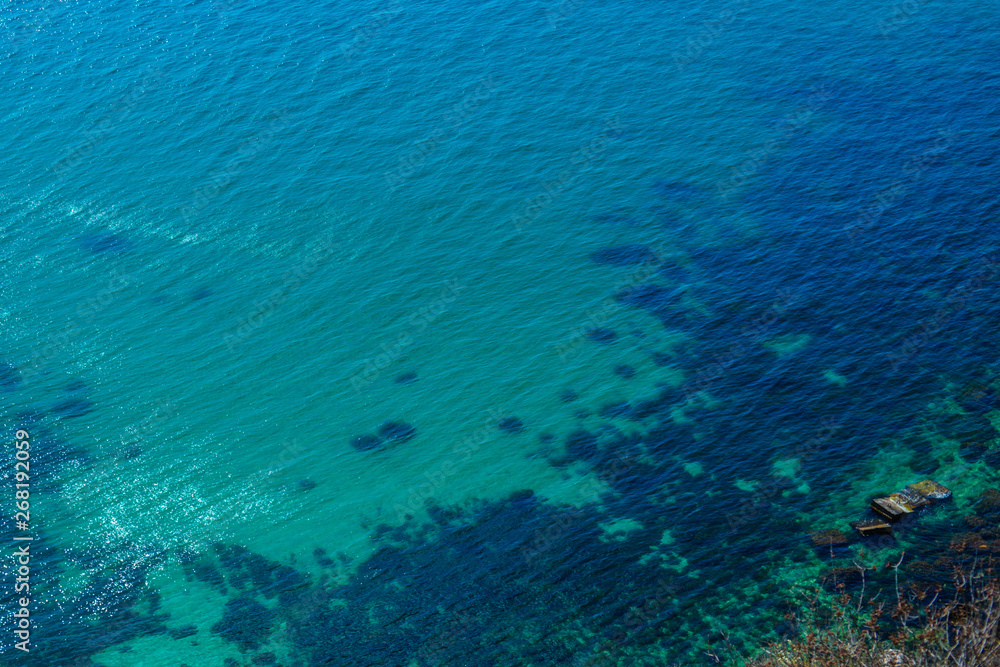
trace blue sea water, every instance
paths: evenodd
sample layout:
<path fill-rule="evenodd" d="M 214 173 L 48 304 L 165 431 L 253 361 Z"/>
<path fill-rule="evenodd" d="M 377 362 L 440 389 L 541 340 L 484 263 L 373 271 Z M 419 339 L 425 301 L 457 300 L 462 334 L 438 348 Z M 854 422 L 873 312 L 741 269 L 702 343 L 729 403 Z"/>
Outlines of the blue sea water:
<path fill-rule="evenodd" d="M 955 500 L 884 548 L 931 561 L 982 489 L 997 485 L 998 205 L 1000 5 L 838 1 L 435 3 L 50 2 L 4 5 L 2 128 L 0 414 L 4 427 L 3 664 L 136 666 L 328 665 L 711 665 L 728 640 L 745 654 L 783 634 L 782 616 L 833 561 L 808 539 L 817 529 L 846 528 L 874 496 L 930 476 L 954 489 Z M 15 536 L 32 536 L 30 653 L 15 648 Z M 30 525 L 15 523 L 15 432 L 22 429 L 31 441 Z"/>

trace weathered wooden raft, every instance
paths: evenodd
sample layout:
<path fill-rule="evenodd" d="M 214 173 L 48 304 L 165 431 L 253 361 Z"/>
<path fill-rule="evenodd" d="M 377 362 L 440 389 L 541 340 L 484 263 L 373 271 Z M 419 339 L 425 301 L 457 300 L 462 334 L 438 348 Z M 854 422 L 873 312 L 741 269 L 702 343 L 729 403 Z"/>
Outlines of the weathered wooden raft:
<path fill-rule="evenodd" d="M 869 505 L 876 517 L 855 521 L 850 524 L 862 537 L 877 534 L 893 534 L 892 525 L 905 517 L 922 508 L 929 506 L 935 501 L 943 500 L 951 497 L 951 490 L 931 480 L 926 480 L 907 486 L 901 491 L 892 494 L 884 498 L 874 498 Z"/>

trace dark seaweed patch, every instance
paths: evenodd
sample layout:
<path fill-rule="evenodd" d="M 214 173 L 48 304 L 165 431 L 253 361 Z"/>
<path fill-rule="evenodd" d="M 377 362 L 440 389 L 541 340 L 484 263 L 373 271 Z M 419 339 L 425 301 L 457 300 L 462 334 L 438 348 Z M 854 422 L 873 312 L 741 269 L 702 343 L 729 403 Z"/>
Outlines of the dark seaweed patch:
<path fill-rule="evenodd" d="M 656 311 L 663 309 L 676 303 L 677 299 L 683 294 L 685 288 L 669 288 L 655 284 L 644 284 L 633 287 L 627 288 L 615 294 L 615 299 L 621 303 L 634 307 Z"/>
<path fill-rule="evenodd" d="M 192 299 L 195 301 L 205 300 L 211 297 L 214 293 L 212 289 L 206 286 L 202 286 L 195 290 L 192 295 Z"/>
<path fill-rule="evenodd" d="M 78 418 L 89 414 L 93 409 L 93 403 L 86 399 L 77 397 L 64 400 L 54 406 L 50 412 L 62 418 Z"/>
<path fill-rule="evenodd" d="M 578 399 L 578 395 L 577 392 L 571 389 L 564 389 L 560 394 L 560 400 L 564 403 L 569 403 L 574 401 Z"/>
<path fill-rule="evenodd" d="M 1000 408 L 1000 394 L 993 389 L 985 386 L 973 386 L 965 390 L 956 397 L 956 401 L 965 411 L 976 414 L 983 414 L 995 409 Z"/>
<path fill-rule="evenodd" d="M 612 211 L 599 214 L 594 216 L 594 220 L 599 223 L 604 225 L 632 227 L 640 224 L 639 220 L 632 216 L 625 213 Z"/>
<path fill-rule="evenodd" d="M 591 253 L 590 259 L 597 264 L 616 266 L 627 266 L 649 262 L 658 260 L 657 256 L 648 246 L 639 244 L 632 244 L 607 248 Z"/>
<path fill-rule="evenodd" d="M 599 412 L 600 415 L 605 418 L 628 418 L 632 412 L 630 404 L 626 401 L 608 404 L 602 407 Z"/>
<path fill-rule="evenodd" d="M 416 436 L 416 428 L 405 422 L 390 421 L 382 424 L 379 429 L 378 434 L 387 441 L 400 442 L 406 442 Z"/>
<path fill-rule="evenodd" d="M 183 639 L 195 635 L 197 632 L 197 626 L 192 624 L 170 629 L 168 633 L 170 637 L 176 640 Z"/>
<path fill-rule="evenodd" d="M 972 415 L 946 415 L 940 421 L 939 426 L 945 435 L 960 442 L 970 442 L 987 443 L 998 435 L 990 420 L 979 414 Z"/>
<path fill-rule="evenodd" d="M 506 433 L 518 433 L 524 431 L 524 424 L 519 418 L 512 416 L 508 416 L 499 420 L 497 425 L 498 429 Z"/>
<path fill-rule="evenodd" d="M 664 198 L 687 203 L 701 201 L 706 198 L 706 193 L 702 188 L 682 181 L 678 181 L 663 179 L 658 179 L 652 184 L 652 188 L 657 195 Z"/>
<path fill-rule="evenodd" d="M 651 356 L 654 364 L 661 367 L 671 365 L 675 359 L 674 355 L 668 353 L 654 352 Z"/>
<path fill-rule="evenodd" d="M 212 545 L 219 559 L 221 568 L 227 575 L 230 585 L 241 590 L 252 590 L 265 597 L 283 600 L 297 589 L 304 585 L 304 580 L 300 574 L 291 568 L 276 562 L 271 561 L 240 546 L 216 544 Z"/>
<path fill-rule="evenodd" d="M 119 452 L 119 458 L 122 460 L 130 460 L 141 456 L 143 452 L 142 448 L 137 443 L 123 447 Z"/>
<path fill-rule="evenodd" d="M 98 550 L 84 552 L 70 549 L 51 549 L 45 532 L 37 533 L 31 547 L 33 571 L 38 576 L 40 585 L 57 585 L 71 562 L 78 569 L 75 578 L 84 582 L 73 596 L 33 596 L 32 618 L 37 619 L 40 628 L 46 623 L 59 628 L 59 633 L 33 633 L 31 639 L 31 664 L 56 665 L 95 664 L 88 657 L 143 636 L 166 633 L 166 614 L 156 614 L 156 595 L 148 589 L 147 574 L 162 561 L 161 557 L 148 555 L 127 542 L 108 545 Z M 4 604 L 5 613 L 13 613 L 14 607 Z"/>
<path fill-rule="evenodd" d="M 87 389 L 86 383 L 82 380 L 78 379 L 74 379 L 69 382 L 64 388 L 65 392 L 73 393 L 83 391 Z"/>
<path fill-rule="evenodd" d="M 460 664 L 481 667 L 500 664 L 555 664 L 573 658 L 572 635 L 551 624 L 551 598 L 578 611 L 598 639 L 609 635 L 617 619 L 656 586 L 660 568 L 633 564 L 660 534 L 656 529 L 629 543 L 610 544 L 602 540 L 594 511 L 569 511 L 545 506 L 526 488 L 497 503 L 481 503 L 467 510 L 431 508 L 435 523 L 428 526 L 409 525 L 382 531 L 382 545 L 346 583 L 338 586 L 309 582 L 262 619 L 265 609 L 250 592 L 227 604 L 224 620 L 212 629 L 245 650 L 252 650 L 250 632 L 255 623 L 264 637 L 281 623 L 305 666 L 331 664 L 385 666 Z M 539 585 L 550 593 L 546 600 L 536 595 Z M 224 559 L 232 548 L 217 547 Z M 527 630 L 512 635 L 511 626 Z M 242 548 L 233 552 L 249 556 Z"/>
<path fill-rule="evenodd" d="M 598 445 L 596 436 L 586 431 L 578 430 L 571 433 L 566 440 L 566 449 L 568 454 L 574 458 L 584 460 L 595 460 L 598 449 Z"/>
<path fill-rule="evenodd" d="M 597 327 L 587 331 L 587 338 L 593 342 L 606 345 L 611 344 L 617 341 L 618 335 L 616 332 L 610 329 Z"/>
<path fill-rule="evenodd" d="M 44 412 L 34 409 L 22 410 L 15 415 L 15 420 L 18 426 L 24 428 L 34 427 L 42 422 L 44 418 Z"/>
<path fill-rule="evenodd" d="M 131 242 L 121 236 L 111 233 L 99 233 L 84 236 L 79 239 L 79 244 L 81 248 L 93 254 L 122 254 L 131 250 L 133 246 Z"/>
<path fill-rule="evenodd" d="M 382 443 L 382 438 L 371 434 L 366 434 L 353 437 L 350 442 L 350 443 L 353 448 L 359 451 L 369 451 L 378 448 Z"/>
<path fill-rule="evenodd" d="M 418 379 L 417 373 L 414 371 L 410 371 L 401 374 L 396 377 L 394 381 L 397 384 L 411 384 Z"/>
<path fill-rule="evenodd" d="M 4 362 L 0 362 L 0 389 L 7 390 L 13 390 L 21 386 L 22 380 L 20 373 L 16 367 L 10 364 Z"/>
<path fill-rule="evenodd" d="M 226 604 L 222 619 L 211 627 L 211 631 L 230 642 L 235 644 L 243 651 L 255 650 L 261 646 L 268 637 L 272 629 L 275 619 L 275 613 L 252 598 L 244 596 L 229 600 Z"/>
<path fill-rule="evenodd" d="M 624 364 L 620 364 L 615 366 L 613 371 L 615 375 L 624 378 L 628 379 L 634 377 L 635 373 L 635 369 L 631 366 Z"/>
<path fill-rule="evenodd" d="M 205 583 L 214 588 L 219 588 L 221 592 L 225 593 L 224 579 L 218 569 L 211 565 L 207 564 L 196 564 L 193 569 L 194 578 L 199 581 Z"/>
<path fill-rule="evenodd" d="M 313 556 L 318 564 L 323 567 L 328 568 L 334 567 L 336 563 L 333 559 L 329 558 L 325 549 L 318 547 L 313 551 Z"/>

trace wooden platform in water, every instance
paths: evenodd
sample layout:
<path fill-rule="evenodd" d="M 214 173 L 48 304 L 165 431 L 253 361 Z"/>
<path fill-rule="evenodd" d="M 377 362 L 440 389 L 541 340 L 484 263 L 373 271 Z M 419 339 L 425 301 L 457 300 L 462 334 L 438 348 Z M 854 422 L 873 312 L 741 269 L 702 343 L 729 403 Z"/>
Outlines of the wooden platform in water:
<path fill-rule="evenodd" d="M 892 534 L 892 525 L 884 520 L 871 518 L 850 522 L 851 527 L 858 531 L 861 536 L 867 536 L 879 534 Z"/>
<path fill-rule="evenodd" d="M 887 497 L 871 499 L 870 507 L 875 517 L 852 522 L 849 524 L 863 536 L 879 534 L 892 534 L 892 524 L 922 508 L 930 506 L 933 502 L 951 497 L 950 489 L 930 479 L 906 486 L 902 491 L 891 494 Z"/>

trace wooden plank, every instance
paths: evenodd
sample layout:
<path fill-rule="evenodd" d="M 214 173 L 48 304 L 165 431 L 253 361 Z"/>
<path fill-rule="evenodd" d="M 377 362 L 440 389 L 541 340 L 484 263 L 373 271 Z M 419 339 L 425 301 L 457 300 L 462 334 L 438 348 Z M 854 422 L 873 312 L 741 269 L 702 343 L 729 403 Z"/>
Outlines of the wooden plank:
<path fill-rule="evenodd" d="M 892 534 L 893 530 L 891 524 L 879 519 L 867 519 L 850 522 L 851 527 L 858 531 L 861 536 L 868 536 L 876 534 Z"/>
<path fill-rule="evenodd" d="M 925 506 L 930 505 L 931 500 L 924 496 L 917 494 L 904 491 L 902 492 L 890 494 L 889 499 L 909 511 L 913 511 Z"/>
<path fill-rule="evenodd" d="M 877 498 L 872 500 L 870 506 L 875 513 L 891 522 L 897 521 L 905 515 L 909 513 L 909 511 L 888 498 Z"/>

